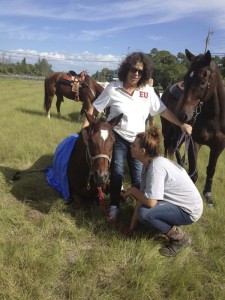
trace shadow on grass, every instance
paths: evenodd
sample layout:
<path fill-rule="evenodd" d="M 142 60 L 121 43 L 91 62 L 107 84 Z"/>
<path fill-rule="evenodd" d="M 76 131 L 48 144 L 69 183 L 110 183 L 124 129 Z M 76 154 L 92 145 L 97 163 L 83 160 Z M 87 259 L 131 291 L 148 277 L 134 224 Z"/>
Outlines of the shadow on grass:
<path fill-rule="evenodd" d="M 44 170 L 49 166 L 51 166 L 53 161 L 53 155 L 44 155 L 37 160 L 31 167 L 25 170 L 20 170 L 4 166 L 0 166 L 0 170 L 4 176 L 6 182 L 10 186 L 10 191 L 15 198 L 19 201 L 28 203 L 34 209 L 36 209 L 46 214 L 50 209 L 52 204 L 59 196 L 58 192 L 52 189 L 48 184 L 45 178 Z M 17 173 L 16 180 L 12 180 Z"/>
<path fill-rule="evenodd" d="M 79 111 L 68 114 L 67 116 L 63 116 L 63 113 L 59 118 L 57 113 L 51 112 L 51 118 L 55 118 L 64 120 L 70 122 L 78 122 L 80 114 L 80 112 Z M 47 117 L 44 111 L 38 111 L 21 108 L 18 108 L 17 110 L 25 114 L 33 115 L 38 116 L 42 116 L 46 118 L 48 118 Z M 81 119 L 82 121 L 82 118 Z"/>
<path fill-rule="evenodd" d="M 12 195 L 19 201 L 28 204 L 31 209 L 36 210 L 44 214 L 48 214 L 53 206 L 57 206 L 57 210 L 59 210 L 63 213 L 74 218 L 77 227 L 86 229 L 101 237 L 109 238 L 109 235 L 115 236 L 116 234 L 126 239 L 125 231 L 128 229 L 133 211 L 133 204 L 129 204 L 122 203 L 121 208 L 121 213 L 117 223 L 115 224 L 109 221 L 105 212 L 96 200 L 93 205 L 83 208 L 78 209 L 73 202 L 67 204 L 58 192 L 51 187 L 47 182 L 45 176 L 44 171 L 47 167 L 52 165 L 53 159 L 53 155 L 44 155 L 37 160 L 31 167 L 25 170 L 20 170 L 4 166 L 0 166 L 0 170 L 4 176 L 5 180 L 9 187 Z M 152 232 L 142 227 L 144 226 L 137 226 L 136 237 L 145 236 L 152 237 Z M 109 195 L 104 196 L 105 208 L 107 208 L 109 204 Z M 18 179 L 14 181 L 12 180 L 17 172 L 21 172 L 18 175 Z"/>

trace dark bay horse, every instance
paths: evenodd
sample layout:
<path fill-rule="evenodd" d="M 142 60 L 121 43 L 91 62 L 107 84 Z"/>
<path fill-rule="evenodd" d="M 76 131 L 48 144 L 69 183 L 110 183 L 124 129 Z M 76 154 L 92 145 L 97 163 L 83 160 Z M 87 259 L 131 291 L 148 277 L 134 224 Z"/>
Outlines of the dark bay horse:
<path fill-rule="evenodd" d="M 185 52 L 190 64 L 189 69 L 184 78 L 182 84 L 170 87 L 165 90 L 161 98 L 168 108 L 175 112 L 181 122 L 187 122 L 193 126 L 193 131 L 192 135 L 193 141 L 193 147 L 189 147 L 188 151 L 189 169 L 189 174 L 195 183 L 198 177 L 198 173 L 196 164 L 198 151 L 203 144 L 210 148 L 209 160 L 206 172 L 206 179 L 203 194 L 205 196 L 208 206 L 212 206 L 213 204 L 211 189 L 216 168 L 217 161 L 225 146 L 225 91 L 222 79 L 217 65 L 211 59 L 211 55 L 210 51 L 196 56 L 186 49 Z M 181 131 L 178 127 L 173 125 L 161 117 L 162 127 L 162 131 L 164 138 L 164 143 L 165 155 L 172 153 L 176 147 Z M 179 163 L 179 156 L 177 157 Z"/>
<path fill-rule="evenodd" d="M 121 114 L 109 121 L 106 121 L 102 118 L 96 119 L 85 111 L 86 116 L 90 124 L 88 127 L 82 129 L 71 153 L 68 163 L 67 171 L 68 177 L 70 194 L 71 200 L 77 204 L 82 206 L 84 200 L 88 203 L 93 202 L 97 195 L 97 187 L 105 187 L 109 177 L 109 170 L 112 154 L 113 144 L 115 140 L 112 128 L 118 124 L 123 114 Z"/>
<path fill-rule="evenodd" d="M 44 107 L 47 115 L 50 119 L 50 111 L 52 102 L 55 94 L 57 98 L 56 105 L 58 116 L 60 116 L 60 110 L 61 102 L 63 102 L 65 97 L 72 100 L 77 101 L 82 101 L 82 106 L 80 114 L 81 116 L 85 110 L 89 110 L 92 105 L 93 101 L 101 94 L 104 88 L 99 84 L 83 70 L 78 76 L 75 72 L 71 71 L 69 73 L 59 72 L 54 73 L 46 78 L 44 84 L 44 89 L 45 93 L 44 100 Z"/>

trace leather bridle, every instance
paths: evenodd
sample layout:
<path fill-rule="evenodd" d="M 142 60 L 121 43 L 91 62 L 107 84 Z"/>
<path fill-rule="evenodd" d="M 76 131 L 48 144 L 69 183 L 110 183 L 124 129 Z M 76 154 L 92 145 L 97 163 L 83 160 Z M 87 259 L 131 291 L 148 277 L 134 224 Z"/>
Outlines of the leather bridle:
<path fill-rule="evenodd" d="M 202 98 L 198 100 L 200 101 L 199 102 L 198 104 L 195 108 L 194 111 L 194 115 L 192 124 L 192 128 L 193 126 L 196 121 L 198 115 L 202 112 L 202 108 L 205 102 L 209 95 L 210 84 L 211 74 L 211 70 L 209 69 L 210 74 L 209 75 L 207 82 L 207 85 L 204 93 Z"/>
<path fill-rule="evenodd" d="M 90 187 L 90 180 L 91 176 L 93 176 L 94 172 L 93 174 L 92 168 L 94 163 L 96 159 L 100 158 L 104 158 L 108 160 L 109 166 L 111 162 L 111 157 L 109 157 L 109 156 L 105 154 L 101 154 L 101 153 L 94 156 L 91 155 L 89 147 L 89 143 L 88 142 L 86 149 L 86 160 L 89 166 L 89 174 L 87 184 L 87 188 L 89 191 Z"/>

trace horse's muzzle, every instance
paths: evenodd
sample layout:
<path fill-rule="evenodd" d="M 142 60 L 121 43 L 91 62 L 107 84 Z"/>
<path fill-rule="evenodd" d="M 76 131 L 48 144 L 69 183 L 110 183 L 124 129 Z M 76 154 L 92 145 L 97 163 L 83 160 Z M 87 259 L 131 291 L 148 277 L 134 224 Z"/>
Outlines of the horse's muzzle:
<path fill-rule="evenodd" d="M 93 177 L 95 184 L 98 186 L 104 187 L 107 183 L 109 179 L 109 172 L 107 171 L 98 171 L 98 170 L 94 172 Z"/>

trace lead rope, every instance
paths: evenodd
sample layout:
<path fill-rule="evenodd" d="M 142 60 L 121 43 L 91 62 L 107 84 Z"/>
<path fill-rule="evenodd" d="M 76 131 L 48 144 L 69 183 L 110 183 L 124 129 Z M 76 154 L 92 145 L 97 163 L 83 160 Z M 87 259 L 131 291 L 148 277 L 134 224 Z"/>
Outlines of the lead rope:
<path fill-rule="evenodd" d="M 187 155 L 190 144 L 190 141 L 192 147 L 194 159 L 195 160 L 194 165 L 195 163 L 195 168 L 192 174 L 191 175 L 189 174 L 190 177 L 193 177 L 197 171 L 196 163 L 197 161 L 194 147 L 194 143 L 191 135 L 186 134 L 188 133 L 183 132 L 177 142 L 176 149 L 175 147 L 174 153 L 178 153 L 180 158 L 180 148 L 184 141 L 185 143 L 185 149 L 183 157 L 181 159 L 180 163 L 183 168 L 185 164 L 185 156 Z M 211 72 L 210 72 L 207 84 L 207 87 L 202 98 L 201 98 L 199 103 L 195 109 L 195 115 L 193 120 L 192 127 L 193 127 L 199 114 L 201 113 L 204 102 L 204 99 L 208 97 L 210 85 Z"/>
<path fill-rule="evenodd" d="M 180 137 L 177 143 L 176 147 L 174 151 L 174 153 L 178 153 L 180 157 L 180 148 L 183 143 L 185 143 L 184 155 L 182 157 L 180 163 L 180 164 L 183 168 L 185 165 L 185 160 L 187 155 L 188 157 L 188 150 L 190 146 L 190 142 L 191 144 L 194 156 L 194 162 L 195 168 L 192 174 L 189 174 L 190 177 L 193 177 L 195 174 L 197 170 L 196 165 L 196 157 L 195 152 L 194 145 L 193 141 L 192 136 L 184 132 L 183 132 Z"/>
<path fill-rule="evenodd" d="M 184 168 L 186 155 L 188 155 L 188 150 L 191 142 L 191 144 L 193 152 L 195 168 L 192 174 L 189 174 L 190 177 L 192 177 L 196 174 L 197 170 L 196 164 L 197 162 L 192 135 L 188 135 L 187 133 L 183 132 L 182 133 L 180 137 L 177 142 L 176 149 L 175 147 L 174 153 L 178 153 L 180 157 L 180 148 L 184 141 L 185 145 L 185 149 L 184 154 L 180 161 L 181 166 Z M 199 114 L 201 113 L 203 104 L 203 100 L 201 100 L 195 109 L 195 114 L 192 126 L 193 127 Z M 207 96 L 208 94 L 209 82 L 208 85 L 203 97 L 203 98 Z"/>
<path fill-rule="evenodd" d="M 134 231 L 129 228 L 125 226 L 121 223 L 113 220 L 110 216 L 108 210 L 108 209 L 105 204 L 102 188 L 101 187 L 97 187 L 98 190 L 98 194 L 99 204 L 102 210 L 108 221 L 109 221 L 126 236 L 130 236 L 132 235 Z"/>

